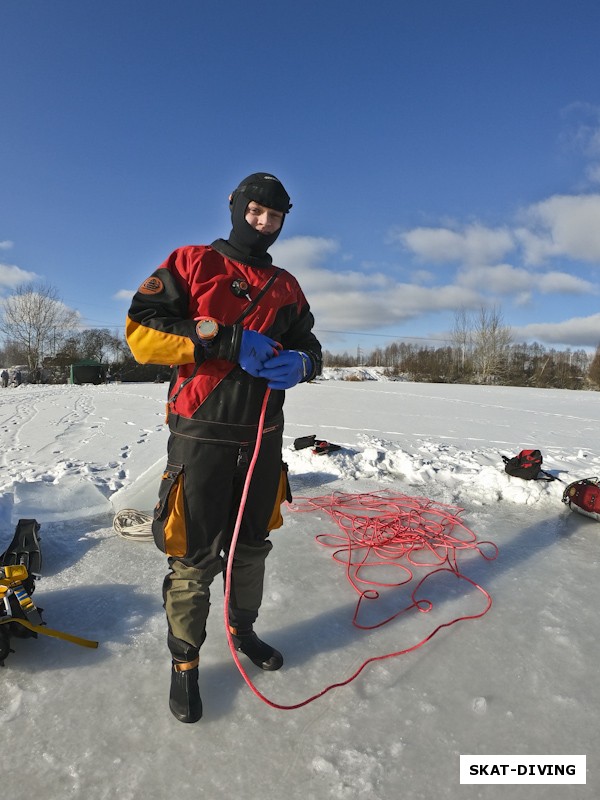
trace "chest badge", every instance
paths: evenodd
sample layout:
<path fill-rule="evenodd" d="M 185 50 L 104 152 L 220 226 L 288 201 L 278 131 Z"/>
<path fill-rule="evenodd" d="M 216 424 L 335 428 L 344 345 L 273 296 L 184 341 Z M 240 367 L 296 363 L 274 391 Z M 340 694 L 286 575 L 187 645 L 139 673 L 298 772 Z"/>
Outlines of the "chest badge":
<path fill-rule="evenodd" d="M 241 298 L 245 298 L 250 301 L 251 300 L 250 291 L 250 287 L 248 283 L 245 279 L 237 278 L 231 284 L 230 288 L 233 294 L 237 297 Z"/>

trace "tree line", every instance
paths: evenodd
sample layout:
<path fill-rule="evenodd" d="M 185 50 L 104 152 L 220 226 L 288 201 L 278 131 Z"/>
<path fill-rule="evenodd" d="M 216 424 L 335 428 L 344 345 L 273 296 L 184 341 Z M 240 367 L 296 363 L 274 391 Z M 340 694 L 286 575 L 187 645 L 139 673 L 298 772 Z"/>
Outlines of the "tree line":
<path fill-rule="evenodd" d="M 334 355 L 326 350 L 323 365 L 333 367 L 381 367 L 389 377 L 402 377 L 407 380 L 428 382 L 469 383 L 573 389 L 600 389 L 600 344 L 592 356 L 583 349 L 563 350 L 548 348 L 538 343 L 514 343 L 511 328 L 504 324 L 499 308 L 482 308 L 472 315 L 462 309 L 455 313 L 454 325 L 447 344 L 438 347 L 400 342 L 365 353 Z"/>
<path fill-rule="evenodd" d="M 89 360 L 104 365 L 115 378 L 132 381 L 165 380 L 169 374 L 168 368 L 138 364 L 133 358 L 125 340 L 123 329 L 82 329 L 78 313 L 64 306 L 53 286 L 38 283 L 21 285 L 9 296 L 3 299 L 0 308 L 0 332 L 5 336 L 0 351 L 0 366 L 5 367 L 18 366 L 26 368 L 30 381 L 39 381 L 60 383 L 68 381 L 71 364 Z"/>
<path fill-rule="evenodd" d="M 483 307 L 478 312 L 470 313 L 463 309 L 457 310 L 447 344 L 440 347 L 399 342 L 365 353 L 335 355 L 325 350 L 324 367 L 381 367 L 389 377 L 402 377 L 413 381 L 470 383 L 574 389 L 600 389 L 600 344 L 592 356 L 583 349 L 565 350 L 549 349 L 538 343 L 514 343 L 511 328 L 504 323 L 500 309 Z M 79 315 L 63 304 L 54 288 L 46 284 L 29 284 L 20 286 L 0 303 L 0 330 L 5 337 L 0 352 L 0 366 L 26 366 L 30 375 L 46 381 L 63 382 L 68 380 L 70 365 L 90 359 L 106 366 L 117 379 L 134 381 L 165 380 L 169 378 L 169 368 L 136 364 L 125 341 L 123 330 L 81 329 Z"/>

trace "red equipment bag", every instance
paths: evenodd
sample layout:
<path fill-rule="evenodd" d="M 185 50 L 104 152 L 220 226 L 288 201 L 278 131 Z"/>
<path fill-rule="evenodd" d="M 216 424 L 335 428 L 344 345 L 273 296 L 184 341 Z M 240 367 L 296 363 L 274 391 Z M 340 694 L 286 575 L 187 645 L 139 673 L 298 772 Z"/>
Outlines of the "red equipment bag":
<path fill-rule="evenodd" d="M 599 479 L 596 477 L 578 480 L 570 484 L 565 488 L 562 499 L 564 503 L 568 505 L 570 509 L 599 521 L 600 521 L 600 490 Z"/>

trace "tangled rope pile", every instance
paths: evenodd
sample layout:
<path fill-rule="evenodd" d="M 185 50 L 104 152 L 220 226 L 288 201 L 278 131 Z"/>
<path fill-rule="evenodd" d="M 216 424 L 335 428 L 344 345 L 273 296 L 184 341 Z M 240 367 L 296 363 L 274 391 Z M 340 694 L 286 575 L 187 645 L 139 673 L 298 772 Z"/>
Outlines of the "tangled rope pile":
<path fill-rule="evenodd" d="M 345 565 L 347 577 L 354 590 L 359 596 L 353 618 L 353 625 L 364 630 L 378 628 L 413 608 L 426 613 L 432 609 L 432 601 L 418 597 L 422 585 L 437 572 L 448 572 L 469 583 L 484 595 L 487 601 L 485 609 L 480 613 L 455 619 L 441 628 L 461 620 L 481 617 L 490 609 L 492 601 L 488 592 L 462 573 L 458 565 L 458 552 L 468 550 L 477 552 L 487 560 L 496 559 L 498 547 L 493 542 L 478 542 L 476 535 L 460 520 L 461 508 L 438 503 L 426 498 L 396 495 L 388 490 L 376 493 L 352 494 L 338 492 L 325 496 L 313 498 L 300 498 L 291 506 L 295 512 L 325 511 L 336 523 L 342 534 L 322 534 L 316 537 L 320 544 L 335 549 L 333 560 Z M 359 618 L 364 601 L 380 599 L 380 590 L 398 588 L 412 582 L 416 572 L 425 569 L 426 573 L 412 590 L 410 604 L 374 624 L 361 624 Z M 374 567 L 392 567 L 400 573 L 398 580 L 374 580 L 362 575 L 366 571 L 372 574 Z M 410 650 L 415 649 L 425 643 L 439 628 Z"/>
<path fill-rule="evenodd" d="M 126 539 L 138 541 L 153 541 L 152 526 L 152 515 L 133 509 L 122 509 L 115 514 L 113 521 L 113 527 L 117 534 Z"/>

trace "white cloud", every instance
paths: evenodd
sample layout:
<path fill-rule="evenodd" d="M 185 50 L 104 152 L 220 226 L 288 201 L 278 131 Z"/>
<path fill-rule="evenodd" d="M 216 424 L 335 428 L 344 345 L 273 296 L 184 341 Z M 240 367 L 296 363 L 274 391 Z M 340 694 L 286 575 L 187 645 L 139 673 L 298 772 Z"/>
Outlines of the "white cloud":
<path fill-rule="evenodd" d="M 121 301 L 121 300 L 126 301 L 130 301 L 137 290 L 122 289 L 113 294 L 113 299 Z"/>
<path fill-rule="evenodd" d="M 412 283 L 398 281 L 393 275 L 370 269 L 363 271 L 337 269 L 339 265 L 345 263 L 338 244 L 333 240 L 314 237 L 297 237 L 285 240 L 272 249 L 274 262 L 290 270 L 298 279 L 310 303 L 317 322 L 317 331 L 371 331 L 404 323 L 432 313 L 453 313 L 457 308 L 479 309 L 491 295 L 509 296 L 516 305 L 531 304 L 537 295 L 593 294 L 596 290 L 593 283 L 563 271 L 540 272 L 506 263 L 492 264 L 485 261 L 514 248 L 516 240 L 507 228 L 493 229 L 472 225 L 459 232 L 441 228 L 433 229 L 418 228 L 408 233 L 414 252 L 436 258 L 465 259 L 456 275 L 441 286 L 418 285 L 417 277 L 424 283 L 432 274 L 414 274 Z M 599 336 L 600 327 L 597 317 L 584 321 L 572 320 L 568 323 L 531 326 L 520 330 L 523 337 L 570 345 L 587 346 Z"/>
<path fill-rule="evenodd" d="M 460 285 L 479 290 L 490 291 L 497 294 L 509 294 L 525 292 L 532 288 L 532 276 L 531 272 L 521 268 L 517 268 L 507 264 L 492 266 L 483 266 L 461 271 L 456 277 Z"/>
<path fill-rule="evenodd" d="M 38 277 L 35 273 L 26 271 L 15 265 L 0 263 L 0 290 L 6 288 L 11 289 L 21 284 L 32 282 L 38 278 Z"/>
<path fill-rule="evenodd" d="M 538 266 L 558 257 L 591 263 L 600 262 L 600 194 L 554 195 L 523 210 L 520 215 L 521 225 L 492 228 L 476 223 L 459 227 L 418 227 L 408 231 L 391 233 L 391 239 L 402 244 L 420 260 L 435 264 L 457 263 L 470 268 L 492 267 L 505 258 L 507 254 L 519 248 L 524 266 Z M 600 162 L 589 166 L 590 173 L 600 183 Z M 514 273 L 520 287 L 523 277 Z"/>
<path fill-rule="evenodd" d="M 434 273 L 428 270 L 421 269 L 423 270 L 417 270 L 411 274 L 412 281 L 418 284 L 422 284 L 433 283 L 435 279 Z"/>
<path fill-rule="evenodd" d="M 479 295 L 466 287 L 456 286 L 424 287 L 406 283 L 400 283 L 392 276 L 379 272 L 361 272 L 350 270 L 335 271 L 336 262 L 343 261 L 339 254 L 339 245 L 332 240 L 310 237 L 296 237 L 279 243 L 271 249 L 274 261 L 292 272 L 298 279 L 315 315 L 319 328 L 351 331 L 375 329 L 414 318 L 426 313 L 452 310 L 461 306 L 476 308 L 481 301 Z M 333 261 L 331 268 L 322 265 L 328 261 Z"/>
<path fill-rule="evenodd" d="M 0 241 L 0 250 L 6 250 L 11 249 L 14 245 L 13 241 L 7 240 L 2 240 L 4 241 Z"/>
<path fill-rule="evenodd" d="M 595 162 L 588 165 L 585 170 L 587 179 L 592 183 L 600 183 L 600 162 Z"/>
<path fill-rule="evenodd" d="M 472 224 L 459 231 L 441 227 L 437 228 L 418 227 L 409 231 L 392 234 L 393 238 L 402 243 L 420 259 L 435 263 L 458 262 L 473 265 L 483 265 L 492 264 L 501 259 L 514 248 L 515 244 L 512 234 L 507 228 L 492 229 L 479 224 Z"/>
<path fill-rule="evenodd" d="M 530 305 L 532 301 L 533 297 L 532 292 L 519 292 L 513 299 L 513 302 L 516 307 L 522 307 Z"/>
<path fill-rule="evenodd" d="M 480 302 L 479 294 L 458 286 L 425 287 L 408 284 L 391 283 L 387 288 L 372 288 L 363 279 L 363 286 L 349 288 L 347 284 L 342 283 L 339 290 L 328 289 L 314 293 L 309 299 L 320 329 L 363 330 L 375 329 L 414 319 L 421 315 L 434 312 L 451 311 L 461 306 L 475 308 Z"/>
<path fill-rule="evenodd" d="M 512 328 L 516 339 L 538 340 L 550 344 L 574 347 L 588 347 L 600 344 L 600 313 L 585 317 L 576 317 L 557 323 L 541 323 L 528 325 L 520 328 Z"/>
<path fill-rule="evenodd" d="M 525 213 L 526 227 L 515 230 L 515 235 L 523 247 L 525 263 L 539 264 L 552 257 L 564 257 L 583 260 L 587 262 L 600 262 L 600 194 L 588 195 L 556 195 L 529 207 Z"/>
<path fill-rule="evenodd" d="M 584 156 L 593 158 L 600 155 L 600 106 L 584 102 L 575 102 L 563 109 L 563 115 L 568 121 L 568 127 L 565 133 L 566 140 L 577 150 L 581 152 Z"/>
<path fill-rule="evenodd" d="M 289 238 L 275 244 L 270 250 L 274 264 L 281 265 L 290 271 L 299 281 L 306 295 L 311 297 L 315 292 L 324 290 L 328 287 L 323 285 L 321 271 L 316 269 L 321 264 L 339 251 L 339 244 L 333 240 L 320 237 L 299 236 Z M 336 273 L 325 271 L 324 275 L 329 279 L 330 274 L 334 281 Z"/>
<path fill-rule="evenodd" d="M 334 253 L 339 252 L 339 244 L 334 240 L 321 237 L 301 236 L 296 236 L 281 241 L 272 246 L 270 250 L 274 263 L 284 264 L 294 274 L 301 269 L 318 265 Z"/>
<path fill-rule="evenodd" d="M 538 291 L 544 294 L 593 294 L 598 292 L 593 283 L 564 272 L 554 271 L 546 273 L 538 273 L 508 264 L 502 264 L 494 266 L 466 269 L 459 272 L 456 279 L 460 285 L 486 293 L 505 295 L 516 295 L 516 301 L 522 304 L 522 297 L 531 295 L 531 291 Z"/>
<path fill-rule="evenodd" d="M 535 284 L 539 291 L 545 294 L 549 294 L 553 293 L 560 294 L 597 294 L 598 290 L 595 284 L 567 273 L 555 271 L 552 271 L 547 273 L 535 276 Z"/>

